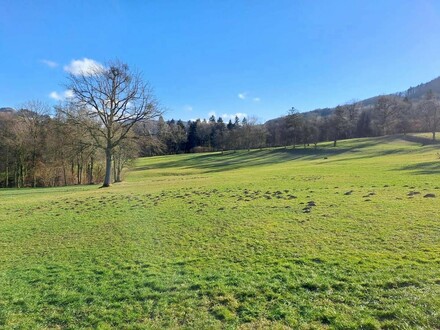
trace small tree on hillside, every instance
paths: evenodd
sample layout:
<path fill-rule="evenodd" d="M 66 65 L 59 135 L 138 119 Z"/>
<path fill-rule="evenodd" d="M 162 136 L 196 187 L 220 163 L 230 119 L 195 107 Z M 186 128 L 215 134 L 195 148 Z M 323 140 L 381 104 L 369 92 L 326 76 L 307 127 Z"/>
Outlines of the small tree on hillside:
<path fill-rule="evenodd" d="M 303 118 L 302 116 L 296 108 L 292 107 L 288 112 L 288 114 L 286 117 L 286 123 L 287 129 L 289 133 L 288 135 L 292 138 L 292 143 L 294 149 L 300 136 L 301 130 L 303 122 Z"/>
<path fill-rule="evenodd" d="M 333 138 L 333 146 L 336 147 L 337 145 L 337 141 L 342 135 L 346 130 L 347 126 L 346 109 L 342 106 L 338 105 L 335 109 L 333 113 L 330 118 L 330 125 Z"/>
<path fill-rule="evenodd" d="M 399 110 L 398 103 L 397 99 L 393 97 L 387 96 L 380 96 L 377 101 L 374 108 L 374 113 L 379 130 L 381 135 L 385 135 L 390 134 L 392 128 L 395 123 Z"/>
<path fill-rule="evenodd" d="M 353 138 L 355 134 L 357 121 L 359 116 L 357 103 L 354 101 L 345 105 L 344 104 L 346 122 L 347 126 L 346 127 L 347 133 L 347 137 L 349 138 Z"/>
<path fill-rule="evenodd" d="M 429 90 L 421 102 L 419 106 L 421 109 L 423 115 L 424 115 L 427 128 L 432 132 L 432 140 L 435 141 L 436 139 L 436 133 L 440 120 L 440 106 L 438 100 L 432 91 L 433 90 Z"/>
<path fill-rule="evenodd" d="M 412 104 L 410 100 L 406 97 L 403 100 L 399 101 L 397 107 L 398 105 L 399 110 L 397 114 L 396 123 L 396 128 L 397 130 L 405 135 L 408 133 L 411 128 L 411 116 Z"/>
<path fill-rule="evenodd" d="M 363 110 L 360 114 L 357 122 L 356 129 L 356 135 L 359 137 L 367 137 L 372 135 L 372 131 L 371 124 L 372 120 L 371 111 L 367 110 Z"/>
<path fill-rule="evenodd" d="M 158 117 L 161 113 L 156 100 L 149 85 L 143 79 L 140 73 L 129 69 L 128 65 L 119 61 L 113 61 L 104 66 L 95 65 L 92 69 L 78 74 L 70 74 L 68 87 L 72 92 L 73 96 L 71 100 L 74 106 L 72 111 L 68 112 L 69 116 L 86 127 L 97 146 L 104 150 L 106 157 L 106 169 L 103 187 L 109 187 L 111 179 L 112 158 L 114 151 L 128 135 L 134 125 L 138 122 Z"/>

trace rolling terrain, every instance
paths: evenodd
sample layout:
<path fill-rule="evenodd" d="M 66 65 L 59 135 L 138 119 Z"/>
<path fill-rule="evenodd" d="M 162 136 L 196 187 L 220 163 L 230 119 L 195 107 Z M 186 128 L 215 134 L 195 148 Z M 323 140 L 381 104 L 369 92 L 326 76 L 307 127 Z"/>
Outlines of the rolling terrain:
<path fill-rule="evenodd" d="M 126 181 L 106 189 L 95 186 L 82 186 L 40 189 L 0 190 L 0 329 L 68 329 L 79 328 L 118 329 L 208 328 L 273 329 L 432 329 L 440 327 L 440 172 L 439 145 L 422 145 L 423 137 L 390 136 L 386 137 L 340 141 L 337 148 L 322 143 L 317 149 L 269 149 L 221 153 L 190 154 L 139 159 L 126 176 Z"/>

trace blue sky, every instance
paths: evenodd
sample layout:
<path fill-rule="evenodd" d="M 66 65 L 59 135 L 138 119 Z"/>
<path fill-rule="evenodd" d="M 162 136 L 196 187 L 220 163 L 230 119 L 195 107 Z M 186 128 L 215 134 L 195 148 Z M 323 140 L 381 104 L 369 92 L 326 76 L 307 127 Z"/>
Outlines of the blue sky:
<path fill-rule="evenodd" d="M 440 76 L 440 1 L 433 0 L 329 1 L 259 0 L 211 1 L 206 0 L 104 1 L 40 1 L 0 0 L 0 107 L 7 106 L 18 107 L 25 101 L 38 99 L 55 105 L 65 94 L 66 71 L 89 60 L 101 63 L 117 58 L 140 70 L 155 89 L 155 93 L 166 110 L 165 119 L 178 118 L 184 119 L 207 118 L 213 113 L 226 119 L 238 113 L 255 116 L 264 121 L 284 114 L 293 106 L 302 111 L 342 104 L 354 99 L 362 99 L 379 94 L 400 91 Z"/>

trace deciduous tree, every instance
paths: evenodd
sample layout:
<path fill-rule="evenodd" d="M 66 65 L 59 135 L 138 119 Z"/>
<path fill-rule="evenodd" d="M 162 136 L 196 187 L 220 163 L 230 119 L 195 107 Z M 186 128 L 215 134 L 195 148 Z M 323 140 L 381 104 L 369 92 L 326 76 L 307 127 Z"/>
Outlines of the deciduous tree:
<path fill-rule="evenodd" d="M 153 94 L 152 89 L 139 72 L 131 70 L 127 64 L 119 61 L 114 61 L 102 66 L 96 65 L 90 70 L 75 74 L 70 74 L 67 88 L 72 91 L 73 96 L 70 100 L 74 106 L 75 111 L 68 112 L 70 116 L 85 126 L 94 140 L 97 146 L 104 150 L 106 157 L 106 169 L 103 187 L 109 187 L 111 180 L 112 157 L 115 149 L 128 135 L 134 125 L 138 122 L 158 117 L 161 113 L 156 99 Z"/>
<path fill-rule="evenodd" d="M 432 140 L 435 141 L 436 139 L 436 132 L 439 124 L 440 118 L 440 106 L 439 102 L 437 98 L 431 90 L 429 90 L 420 103 L 419 106 L 425 118 L 426 128 L 432 132 Z"/>

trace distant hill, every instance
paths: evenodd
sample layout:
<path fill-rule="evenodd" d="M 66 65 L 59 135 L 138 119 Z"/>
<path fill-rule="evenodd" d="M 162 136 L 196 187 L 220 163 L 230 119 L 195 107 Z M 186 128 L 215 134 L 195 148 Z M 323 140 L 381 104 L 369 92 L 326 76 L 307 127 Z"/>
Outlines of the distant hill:
<path fill-rule="evenodd" d="M 411 100 L 415 101 L 420 100 L 430 89 L 435 94 L 440 95 L 440 76 L 428 82 L 420 84 L 415 87 L 409 87 L 406 91 L 394 93 L 389 95 L 393 95 L 401 97 L 407 97 Z M 374 97 L 366 99 L 360 102 L 365 106 L 369 106 L 374 104 L 380 96 L 374 96 Z"/>
<path fill-rule="evenodd" d="M 398 92 L 392 94 L 388 94 L 388 96 L 408 97 L 411 101 L 419 101 L 430 89 L 436 95 L 440 96 L 440 76 L 426 83 L 422 83 L 414 87 L 409 87 L 406 91 Z M 334 109 L 335 108 L 322 108 L 303 112 L 305 116 L 317 115 L 325 117 L 331 115 Z M 359 103 L 364 107 L 372 107 L 376 103 L 378 98 L 384 95 L 378 95 L 359 101 Z M 7 113 L 14 112 L 15 109 L 8 107 L 0 107 L 0 113 Z M 278 117 L 267 121 L 266 124 L 276 122 L 283 117 Z"/>
<path fill-rule="evenodd" d="M 430 89 L 436 95 L 440 96 L 440 76 L 428 82 L 420 84 L 414 87 L 409 87 L 406 91 L 398 92 L 391 94 L 386 95 L 390 96 L 407 97 L 413 101 L 417 101 L 423 98 L 423 97 Z M 303 112 L 305 116 L 317 115 L 325 117 L 331 115 L 334 109 L 335 108 L 324 108 Z M 378 98 L 384 95 L 378 95 L 358 102 L 364 107 L 372 107 L 376 103 Z M 267 124 L 271 124 L 275 123 L 283 117 L 279 117 L 270 120 L 265 123 Z"/>
<path fill-rule="evenodd" d="M 431 90 L 436 94 L 440 94 L 440 77 L 437 77 L 429 82 L 420 84 L 419 85 L 415 87 L 411 87 L 401 95 L 399 96 L 406 96 L 410 99 L 416 99 L 416 100 L 420 99 L 430 90 Z"/>
<path fill-rule="evenodd" d="M 14 112 L 15 110 L 13 108 L 7 107 L 3 107 L 1 108 L 0 109 L 0 113 Z"/>

